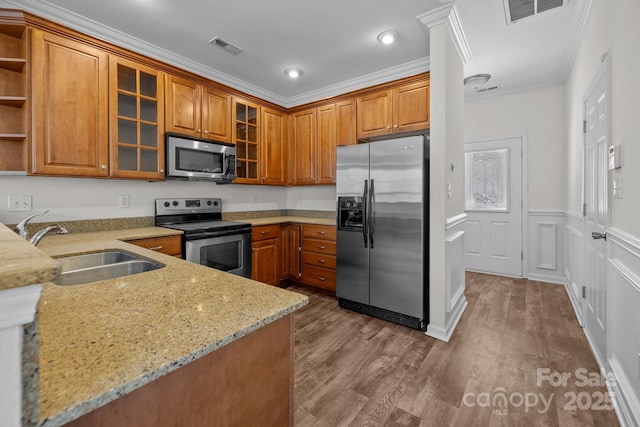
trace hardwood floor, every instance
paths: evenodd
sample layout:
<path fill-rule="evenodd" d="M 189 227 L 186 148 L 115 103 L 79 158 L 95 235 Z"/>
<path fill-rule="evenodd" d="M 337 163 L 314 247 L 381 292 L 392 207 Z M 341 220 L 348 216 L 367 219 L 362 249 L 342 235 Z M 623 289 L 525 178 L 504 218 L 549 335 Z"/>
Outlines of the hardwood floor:
<path fill-rule="evenodd" d="M 297 285 L 288 289 L 310 295 L 310 304 L 295 314 L 295 427 L 348 425 L 387 426 L 618 426 L 617 420 L 609 399 L 604 400 L 607 389 L 600 383 L 599 369 L 563 286 L 467 272 L 466 294 L 468 306 L 450 342 L 444 343 L 411 329 L 339 308 L 335 297 Z"/>

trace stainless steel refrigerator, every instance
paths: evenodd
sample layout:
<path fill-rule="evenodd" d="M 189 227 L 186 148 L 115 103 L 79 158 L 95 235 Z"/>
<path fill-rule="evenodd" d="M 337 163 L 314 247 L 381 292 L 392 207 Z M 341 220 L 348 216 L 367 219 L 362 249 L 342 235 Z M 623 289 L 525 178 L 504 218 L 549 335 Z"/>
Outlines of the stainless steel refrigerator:
<path fill-rule="evenodd" d="M 336 293 L 341 307 L 356 311 L 424 331 L 428 323 L 428 255 L 429 235 L 428 231 L 429 171 L 429 139 L 426 134 L 348 146 L 337 147 L 336 191 L 337 195 L 337 270 Z"/>

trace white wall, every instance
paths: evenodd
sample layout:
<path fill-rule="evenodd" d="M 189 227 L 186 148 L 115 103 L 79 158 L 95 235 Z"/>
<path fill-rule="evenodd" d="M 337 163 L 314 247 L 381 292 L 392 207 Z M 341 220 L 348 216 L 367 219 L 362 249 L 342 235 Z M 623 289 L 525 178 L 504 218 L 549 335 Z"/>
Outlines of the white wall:
<path fill-rule="evenodd" d="M 528 142 L 529 209 L 566 209 L 566 190 L 565 183 L 567 179 L 566 170 L 564 86 L 557 85 L 548 87 L 472 101 L 465 103 L 465 111 L 464 136 L 465 140 L 488 137 L 518 134 L 526 134 Z"/>
<path fill-rule="evenodd" d="M 48 209 L 50 213 L 34 222 L 129 217 L 154 216 L 154 199 L 166 197 L 219 197 L 223 199 L 223 209 L 227 212 L 290 209 L 317 210 L 335 211 L 335 186 L 285 187 L 242 185 L 216 185 L 212 183 L 175 181 L 157 182 L 122 180 L 20 176 L 0 176 L 0 223 L 16 223 L 30 214 L 29 212 L 8 212 L 8 195 L 32 195 L 32 213 Z M 130 208 L 118 208 L 119 197 L 122 193 L 130 196 Z"/>

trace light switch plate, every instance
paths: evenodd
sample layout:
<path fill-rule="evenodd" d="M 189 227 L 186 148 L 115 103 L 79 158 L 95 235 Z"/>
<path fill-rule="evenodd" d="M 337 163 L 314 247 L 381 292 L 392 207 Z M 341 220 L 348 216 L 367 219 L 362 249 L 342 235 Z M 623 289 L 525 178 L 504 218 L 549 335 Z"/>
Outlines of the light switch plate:
<path fill-rule="evenodd" d="M 8 211 L 13 212 L 28 211 L 32 211 L 32 195 L 8 195 Z"/>
<path fill-rule="evenodd" d="M 614 177 L 613 182 L 613 198 L 618 199 L 622 199 L 622 178 L 623 177 L 619 176 L 618 177 Z"/>

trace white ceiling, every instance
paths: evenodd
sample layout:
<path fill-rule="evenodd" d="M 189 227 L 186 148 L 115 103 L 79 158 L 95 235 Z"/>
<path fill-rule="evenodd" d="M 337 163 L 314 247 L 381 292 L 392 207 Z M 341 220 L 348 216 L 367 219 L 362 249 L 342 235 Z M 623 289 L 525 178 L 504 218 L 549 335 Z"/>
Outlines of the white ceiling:
<path fill-rule="evenodd" d="M 416 17 L 448 2 L 442 0 L 322 0 L 313 2 L 297 0 L 253 0 L 231 1 L 209 0 L 118 0 L 102 1 L 74 0 L 0 0 L 0 6 L 21 8 L 139 52 L 168 62 L 281 105 L 289 107 L 429 70 L 429 31 Z M 507 25 L 503 0 L 457 0 L 455 4 L 473 57 L 465 66 L 465 76 L 480 73 L 492 74 L 487 87 L 498 85 L 498 89 L 478 94 L 466 90 L 466 99 L 495 95 L 566 81 L 590 0 L 565 0 L 566 6 Z M 240 55 L 234 56 L 208 43 L 216 35 L 244 49 Z M 385 30 L 396 30 L 400 36 L 393 46 L 384 46 L 376 40 L 377 34 Z M 283 71 L 290 67 L 300 67 L 304 73 L 298 80 L 289 80 Z"/>

